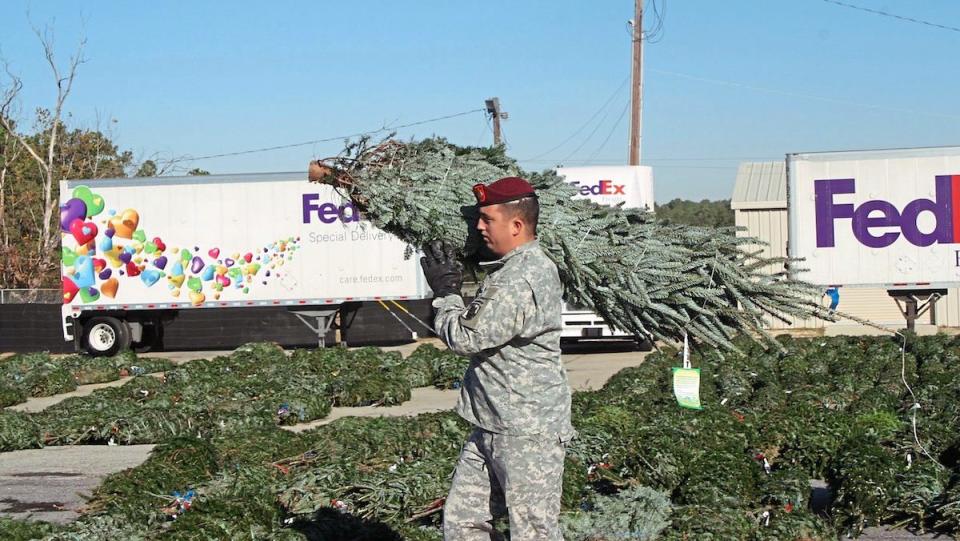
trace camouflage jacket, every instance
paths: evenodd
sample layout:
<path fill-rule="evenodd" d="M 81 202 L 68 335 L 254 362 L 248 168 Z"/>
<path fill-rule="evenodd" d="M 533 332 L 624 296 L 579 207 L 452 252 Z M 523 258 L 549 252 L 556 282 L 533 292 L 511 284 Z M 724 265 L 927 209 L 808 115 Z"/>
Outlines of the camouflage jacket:
<path fill-rule="evenodd" d="M 560 351 L 562 288 L 556 267 L 535 240 L 516 248 L 496 262 L 484 264 L 492 270 L 483 282 L 474 300 L 467 307 L 459 295 L 448 295 L 435 301 L 435 331 L 452 351 L 472 359 L 463 380 L 457 411 L 465 419 L 476 426 L 492 432 L 514 435 L 556 435 L 565 439 L 574 434 L 570 421 L 571 394 Z"/>

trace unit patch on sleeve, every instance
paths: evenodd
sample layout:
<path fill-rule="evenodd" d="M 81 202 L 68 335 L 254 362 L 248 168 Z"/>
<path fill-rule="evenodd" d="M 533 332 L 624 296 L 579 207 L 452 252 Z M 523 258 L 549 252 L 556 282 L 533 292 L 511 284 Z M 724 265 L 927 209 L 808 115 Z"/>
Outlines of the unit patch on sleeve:
<path fill-rule="evenodd" d="M 481 319 L 480 316 L 491 301 L 493 301 L 498 292 L 498 287 L 488 287 L 481 291 L 478 295 L 466 308 L 460 317 L 463 325 L 468 328 L 475 329 Z"/>

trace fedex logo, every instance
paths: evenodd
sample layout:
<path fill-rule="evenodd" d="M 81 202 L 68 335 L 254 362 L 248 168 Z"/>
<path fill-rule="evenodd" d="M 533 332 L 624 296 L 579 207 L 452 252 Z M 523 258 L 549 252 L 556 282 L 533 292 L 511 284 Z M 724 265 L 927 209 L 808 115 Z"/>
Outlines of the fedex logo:
<path fill-rule="evenodd" d="M 855 179 L 831 179 L 814 181 L 815 203 L 816 247 L 835 247 L 835 221 L 850 220 L 850 226 L 855 237 L 861 244 L 873 248 L 883 248 L 891 245 L 901 236 L 915 246 L 924 247 L 934 244 L 960 243 L 960 175 L 937 175 L 935 179 L 935 196 L 933 200 L 921 198 L 909 202 L 900 210 L 891 203 L 880 199 L 867 201 L 857 206 L 850 203 L 841 203 L 837 201 L 838 196 L 856 193 Z M 936 222 L 932 231 L 922 232 L 918 225 L 918 218 L 923 211 L 931 213 Z"/>
<path fill-rule="evenodd" d="M 625 195 L 625 185 L 619 184 L 615 184 L 610 180 L 599 180 L 596 184 L 590 185 L 580 185 L 579 181 L 572 182 L 573 185 L 577 186 L 579 195 L 589 196 L 590 195 Z"/>
<path fill-rule="evenodd" d="M 315 213 L 318 220 L 325 224 L 330 224 L 339 221 L 347 223 L 360 221 L 360 213 L 353 203 L 349 202 L 339 205 L 330 202 L 318 203 L 320 198 L 319 194 L 303 194 L 302 199 L 302 212 L 303 224 L 310 224 Z"/>

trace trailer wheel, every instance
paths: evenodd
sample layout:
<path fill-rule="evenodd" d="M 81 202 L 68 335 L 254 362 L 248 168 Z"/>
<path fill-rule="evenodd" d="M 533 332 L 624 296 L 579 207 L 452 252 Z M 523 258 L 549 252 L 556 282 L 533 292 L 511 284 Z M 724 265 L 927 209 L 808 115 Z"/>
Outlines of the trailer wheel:
<path fill-rule="evenodd" d="M 112 356 L 129 347 L 130 343 L 130 337 L 129 330 L 125 322 L 113 317 L 97 317 L 91 319 L 84 324 L 84 333 L 83 344 L 88 353 L 94 356 Z"/>

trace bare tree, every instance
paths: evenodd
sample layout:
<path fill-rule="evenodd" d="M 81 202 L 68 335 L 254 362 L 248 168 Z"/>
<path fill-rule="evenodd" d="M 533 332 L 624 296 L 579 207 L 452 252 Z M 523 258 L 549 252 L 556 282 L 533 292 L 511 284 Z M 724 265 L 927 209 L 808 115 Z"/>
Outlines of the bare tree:
<path fill-rule="evenodd" d="M 43 47 L 45 58 L 53 74 L 57 90 L 57 97 L 54 105 L 47 115 L 42 115 L 44 125 L 42 129 L 43 136 L 34 144 L 16 130 L 13 109 L 16 105 L 18 96 L 22 88 L 22 81 L 6 66 L 6 72 L 11 82 L 0 92 L 0 125 L 32 159 L 35 162 L 42 185 L 42 221 L 40 225 L 40 235 L 37 241 L 35 257 L 38 263 L 53 261 L 52 254 L 59 241 L 59 228 L 55 226 L 55 217 L 58 207 L 58 202 L 54 195 L 54 184 L 57 174 L 57 148 L 63 127 L 62 118 L 64 105 L 72 89 L 78 66 L 85 62 L 83 54 L 87 39 L 81 38 L 74 53 L 70 58 L 64 69 L 57 65 L 55 53 L 53 31 L 48 27 L 41 29 L 34 27 L 34 31 Z"/>

